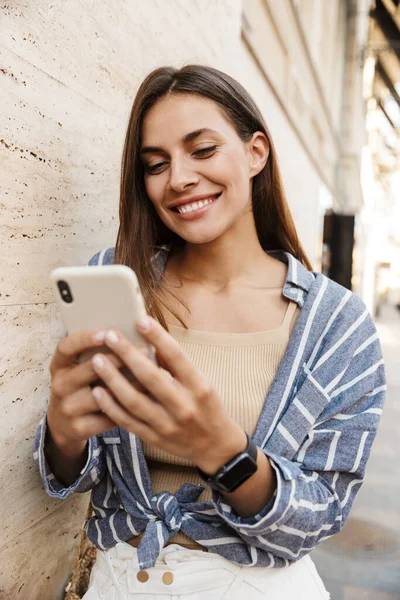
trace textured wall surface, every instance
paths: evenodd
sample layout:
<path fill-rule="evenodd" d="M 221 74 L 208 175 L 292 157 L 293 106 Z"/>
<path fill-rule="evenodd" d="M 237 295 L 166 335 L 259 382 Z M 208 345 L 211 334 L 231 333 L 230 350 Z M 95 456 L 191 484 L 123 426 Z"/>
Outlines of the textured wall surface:
<path fill-rule="evenodd" d="M 1 455 L 0 524 L 0 599 L 53 600 L 61 598 L 63 586 L 73 566 L 77 541 L 89 497 L 74 497 L 62 503 L 44 495 L 31 455 L 32 439 L 37 425 L 44 412 L 49 396 L 48 362 L 63 331 L 53 304 L 48 278 L 50 270 L 58 265 L 85 264 L 94 252 L 114 243 L 117 227 L 119 164 L 127 119 L 134 94 L 143 76 L 154 67 L 169 63 L 179 66 L 186 62 L 202 62 L 229 70 L 239 40 L 241 3 L 237 0 L 117 0 L 113 2 L 86 0 L 56 0 L 50 3 L 40 0 L 34 3 L 14 2 L 0 3 L 0 260 L 0 298 L 1 326 L 0 375 L 2 419 L 0 423 Z"/>

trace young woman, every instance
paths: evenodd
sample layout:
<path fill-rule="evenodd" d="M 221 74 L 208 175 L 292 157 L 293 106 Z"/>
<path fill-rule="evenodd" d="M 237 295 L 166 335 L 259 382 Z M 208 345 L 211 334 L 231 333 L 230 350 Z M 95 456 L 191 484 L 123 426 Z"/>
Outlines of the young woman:
<path fill-rule="evenodd" d="M 51 364 L 52 390 L 47 416 L 38 429 L 35 454 L 48 494 L 63 499 L 73 492 L 92 490 L 93 517 L 86 523 L 87 534 L 99 550 L 85 600 L 142 598 L 173 599 L 319 599 L 329 597 L 308 554 L 316 545 L 342 529 L 360 487 L 382 409 L 385 386 L 384 368 L 376 329 L 360 298 L 312 270 L 299 241 L 283 192 L 275 151 L 263 118 L 245 89 L 229 76 L 206 66 L 187 66 L 181 69 L 159 68 L 144 80 L 134 101 L 123 154 L 120 205 L 120 227 L 115 249 L 102 250 L 91 259 L 90 265 L 120 263 L 132 267 L 137 274 L 151 318 L 136 324 L 142 336 L 156 348 L 159 366 L 117 331 L 86 331 L 63 338 L 58 345 Z M 113 354 L 97 354 L 91 361 L 77 365 L 78 353 L 105 343 Z M 127 366 L 137 379 L 130 383 L 119 370 Z"/>

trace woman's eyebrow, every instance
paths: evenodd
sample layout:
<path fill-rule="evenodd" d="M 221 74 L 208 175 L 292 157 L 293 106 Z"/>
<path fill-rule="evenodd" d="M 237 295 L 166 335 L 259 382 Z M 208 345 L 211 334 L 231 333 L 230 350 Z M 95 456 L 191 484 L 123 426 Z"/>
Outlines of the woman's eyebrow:
<path fill-rule="evenodd" d="M 196 138 L 205 133 L 217 134 L 219 133 L 215 130 L 206 127 L 191 132 L 185 135 L 181 140 L 184 144 L 185 143 L 192 141 Z M 142 155 L 149 153 L 164 153 L 166 152 L 163 148 L 154 146 L 145 146 L 140 151 Z"/>

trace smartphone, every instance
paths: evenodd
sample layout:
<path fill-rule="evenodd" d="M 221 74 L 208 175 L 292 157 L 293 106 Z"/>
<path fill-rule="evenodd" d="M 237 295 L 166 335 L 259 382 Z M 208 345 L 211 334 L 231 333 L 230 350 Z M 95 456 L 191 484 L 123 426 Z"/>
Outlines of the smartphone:
<path fill-rule="evenodd" d="M 61 267 L 52 270 L 50 277 L 56 303 L 61 313 L 62 320 L 68 334 L 92 328 L 109 329 L 119 329 L 134 345 L 147 346 L 151 359 L 156 362 L 154 347 L 148 344 L 137 331 L 135 323 L 138 319 L 146 315 L 146 311 L 144 302 L 136 275 L 132 269 L 124 265 L 102 265 L 94 267 L 89 266 Z M 110 353 L 111 349 L 104 345 L 84 352 L 79 357 L 80 362 L 90 359 L 97 352 Z"/>

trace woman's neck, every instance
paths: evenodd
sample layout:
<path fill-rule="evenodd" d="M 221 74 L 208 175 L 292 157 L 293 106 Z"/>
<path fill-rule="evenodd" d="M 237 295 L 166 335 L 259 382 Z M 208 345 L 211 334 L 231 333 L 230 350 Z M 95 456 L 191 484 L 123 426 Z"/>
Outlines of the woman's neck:
<path fill-rule="evenodd" d="M 282 284 L 282 264 L 268 255 L 261 246 L 255 231 L 253 236 L 230 236 L 226 234 L 211 242 L 204 244 L 188 244 L 173 251 L 168 267 L 170 274 L 181 281 L 194 282 L 210 289 L 210 291 L 219 292 L 226 291 L 235 286 L 262 285 L 268 282 L 273 286 Z"/>

